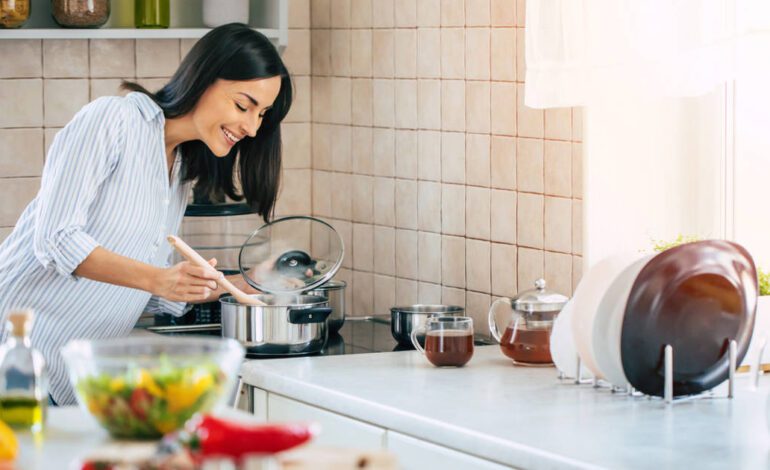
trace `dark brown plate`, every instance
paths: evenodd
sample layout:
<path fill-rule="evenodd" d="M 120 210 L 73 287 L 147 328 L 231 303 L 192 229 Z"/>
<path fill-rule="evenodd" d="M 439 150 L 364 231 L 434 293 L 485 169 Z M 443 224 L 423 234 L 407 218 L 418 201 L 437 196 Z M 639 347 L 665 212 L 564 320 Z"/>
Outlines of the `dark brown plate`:
<path fill-rule="evenodd" d="M 673 347 L 673 366 L 674 396 L 695 394 L 710 389 L 727 379 L 729 372 L 728 344 L 730 340 L 736 339 L 739 364 L 747 351 L 753 328 L 758 289 L 756 268 L 750 254 L 741 246 L 728 241 L 710 240 L 682 245 L 665 251 L 651 259 L 638 275 L 631 290 L 625 311 L 621 335 L 621 358 L 625 375 L 633 387 L 646 394 L 662 396 L 664 391 L 664 347 L 669 344 Z"/>

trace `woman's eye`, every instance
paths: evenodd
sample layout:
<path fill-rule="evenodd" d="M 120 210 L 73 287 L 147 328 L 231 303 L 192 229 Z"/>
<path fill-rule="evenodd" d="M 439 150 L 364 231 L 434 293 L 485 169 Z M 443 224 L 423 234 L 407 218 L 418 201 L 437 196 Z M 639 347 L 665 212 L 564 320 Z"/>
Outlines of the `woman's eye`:
<path fill-rule="evenodd" d="M 236 107 L 242 112 L 245 112 L 247 110 L 246 108 L 241 106 L 240 104 L 236 103 L 235 102 Z"/>

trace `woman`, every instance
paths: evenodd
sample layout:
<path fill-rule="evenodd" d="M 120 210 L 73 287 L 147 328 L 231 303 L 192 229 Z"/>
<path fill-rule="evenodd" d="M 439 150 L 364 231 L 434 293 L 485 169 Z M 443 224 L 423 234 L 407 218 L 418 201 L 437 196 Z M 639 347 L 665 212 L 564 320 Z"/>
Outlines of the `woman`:
<path fill-rule="evenodd" d="M 75 402 L 59 351 L 72 338 L 108 338 L 128 335 L 143 311 L 166 311 L 180 316 L 188 303 L 212 301 L 222 293 L 215 274 L 186 262 L 169 267 L 171 251 L 165 237 L 178 231 L 193 182 L 198 192 L 248 201 L 254 212 L 268 220 L 276 203 L 281 163 L 280 124 L 291 106 L 292 92 L 289 74 L 274 46 L 261 34 L 241 24 L 230 24 L 213 29 L 195 44 L 167 85 L 154 95 L 135 83 L 122 83 L 131 93 L 124 97 L 102 97 L 85 106 L 57 135 L 48 153 L 39 193 L 23 212 L 13 232 L 0 247 L 0 317 L 17 308 L 32 308 L 36 314 L 31 343 L 47 358 L 51 398 L 60 405 Z M 238 275 L 230 280 L 244 289 L 248 288 Z"/>

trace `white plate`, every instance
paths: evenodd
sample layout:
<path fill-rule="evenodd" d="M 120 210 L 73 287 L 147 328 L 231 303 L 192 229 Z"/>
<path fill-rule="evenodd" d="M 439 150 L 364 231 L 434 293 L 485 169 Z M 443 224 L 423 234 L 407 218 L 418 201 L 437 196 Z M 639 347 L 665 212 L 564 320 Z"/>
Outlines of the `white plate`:
<path fill-rule="evenodd" d="M 630 264 L 618 274 L 608 287 L 600 303 L 594 320 L 593 333 L 593 350 L 597 366 L 606 380 L 617 386 L 624 386 L 628 383 L 623 370 L 620 352 L 620 342 L 623 318 L 628 297 L 638 274 L 654 255 L 647 255 Z"/>
<path fill-rule="evenodd" d="M 644 255 L 637 253 L 620 253 L 601 260 L 586 272 L 578 285 L 573 297 L 573 310 L 572 329 L 573 337 L 577 351 L 586 367 L 598 378 L 605 379 L 597 364 L 593 348 L 594 321 L 602 298 L 612 282 L 624 269 Z"/>
<path fill-rule="evenodd" d="M 568 377 L 573 378 L 577 377 L 577 353 L 574 342 L 572 332 L 572 317 L 573 311 L 572 302 L 570 299 L 565 305 L 555 319 L 550 338 L 550 348 L 553 361 L 558 370 Z M 592 378 L 591 374 L 585 366 L 581 364 L 582 378 Z"/>

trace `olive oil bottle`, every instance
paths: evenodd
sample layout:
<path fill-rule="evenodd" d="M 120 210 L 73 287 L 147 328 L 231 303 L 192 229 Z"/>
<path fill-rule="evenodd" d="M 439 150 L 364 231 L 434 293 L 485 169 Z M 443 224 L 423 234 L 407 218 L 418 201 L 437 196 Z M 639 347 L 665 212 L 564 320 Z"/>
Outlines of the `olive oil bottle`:
<path fill-rule="evenodd" d="M 47 380 L 45 372 L 45 364 L 42 354 L 31 346 L 30 337 L 34 314 L 28 310 L 11 312 L 6 323 L 6 340 L 0 347 L 0 420 L 15 428 L 32 430 L 33 432 L 42 430 L 45 419 L 48 401 Z"/>

